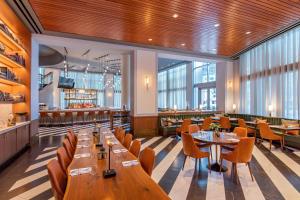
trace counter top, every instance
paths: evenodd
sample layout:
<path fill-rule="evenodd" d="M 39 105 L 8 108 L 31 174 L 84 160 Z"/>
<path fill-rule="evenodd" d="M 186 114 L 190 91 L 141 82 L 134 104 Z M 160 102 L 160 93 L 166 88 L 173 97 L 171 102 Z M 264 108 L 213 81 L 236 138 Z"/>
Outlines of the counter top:
<path fill-rule="evenodd" d="M 48 113 L 55 112 L 75 112 L 82 111 L 86 112 L 91 111 L 120 111 L 120 109 L 116 109 L 104 108 L 80 108 L 76 109 L 66 109 L 50 110 L 41 110 L 38 112 L 50 112 Z"/>
<path fill-rule="evenodd" d="M 16 123 L 16 125 L 3 128 L 0 128 L 0 134 L 2 134 L 15 129 L 20 127 L 26 125 L 30 124 L 30 121 L 28 121 L 24 122 Z"/>

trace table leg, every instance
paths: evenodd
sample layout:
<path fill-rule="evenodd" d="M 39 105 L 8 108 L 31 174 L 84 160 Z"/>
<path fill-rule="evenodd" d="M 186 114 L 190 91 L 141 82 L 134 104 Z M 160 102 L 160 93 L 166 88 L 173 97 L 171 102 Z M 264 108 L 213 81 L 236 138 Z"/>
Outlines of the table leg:
<path fill-rule="evenodd" d="M 211 170 L 213 171 L 220 172 L 220 169 L 221 167 L 219 163 L 218 149 L 218 145 L 217 144 L 215 149 L 216 153 L 215 164 L 214 162 L 211 166 Z M 227 171 L 227 167 L 223 166 L 222 167 L 221 172 L 225 172 Z M 209 168 L 209 166 L 206 167 Z"/>

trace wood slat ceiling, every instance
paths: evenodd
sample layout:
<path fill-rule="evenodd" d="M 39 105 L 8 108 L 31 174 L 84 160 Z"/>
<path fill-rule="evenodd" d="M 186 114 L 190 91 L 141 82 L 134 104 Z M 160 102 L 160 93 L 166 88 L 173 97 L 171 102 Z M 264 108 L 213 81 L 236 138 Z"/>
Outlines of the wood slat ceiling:
<path fill-rule="evenodd" d="M 215 54 L 221 56 L 232 56 L 240 51 L 257 42 L 298 21 L 300 17 L 300 3 L 296 0 L 201 0 L 106 0 L 42 0 L 28 0 L 40 21 L 45 31 L 61 32 L 114 40 L 142 44 L 181 49 L 198 53 L 204 53 Z M 178 15 L 178 18 L 173 18 L 174 13 Z M 147 41 L 150 37 L 153 41 Z M 220 24 L 216 28 L 215 24 Z M 247 35 L 246 32 L 252 32 Z"/>

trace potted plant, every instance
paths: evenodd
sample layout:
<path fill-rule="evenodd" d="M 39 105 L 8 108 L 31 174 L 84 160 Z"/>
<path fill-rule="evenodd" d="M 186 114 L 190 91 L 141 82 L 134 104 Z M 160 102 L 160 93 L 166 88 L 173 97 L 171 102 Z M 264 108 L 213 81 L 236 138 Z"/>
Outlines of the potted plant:
<path fill-rule="evenodd" d="M 220 125 L 215 123 L 211 123 L 210 128 L 210 129 L 214 131 L 214 134 L 218 137 L 220 137 L 219 128 L 220 130 Z"/>

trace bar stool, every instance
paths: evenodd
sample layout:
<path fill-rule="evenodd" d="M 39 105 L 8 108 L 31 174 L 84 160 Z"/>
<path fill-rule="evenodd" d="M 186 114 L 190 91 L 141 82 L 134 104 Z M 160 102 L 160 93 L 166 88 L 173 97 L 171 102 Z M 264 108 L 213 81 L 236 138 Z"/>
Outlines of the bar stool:
<path fill-rule="evenodd" d="M 97 118 L 98 122 L 102 122 L 104 117 L 104 111 L 98 111 Z"/>
<path fill-rule="evenodd" d="M 61 125 L 62 123 L 61 113 L 58 111 L 56 111 L 52 113 L 52 121 L 53 125 Z"/>
<path fill-rule="evenodd" d="M 96 118 L 96 114 L 95 111 L 89 111 L 87 117 L 87 121 L 90 122 L 94 122 Z"/>
<path fill-rule="evenodd" d="M 45 126 L 47 126 L 49 123 L 50 122 L 50 118 L 47 112 L 40 112 L 40 117 L 39 121 L 40 125 Z"/>
<path fill-rule="evenodd" d="M 78 111 L 76 117 L 76 122 L 79 124 L 83 124 L 85 122 L 84 115 L 84 111 Z"/>
<path fill-rule="evenodd" d="M 64 119 L 65 125 L 73 125 L 73 112 L 69 111 L 67 111 L 66 113 L 65 111 Z"/>

